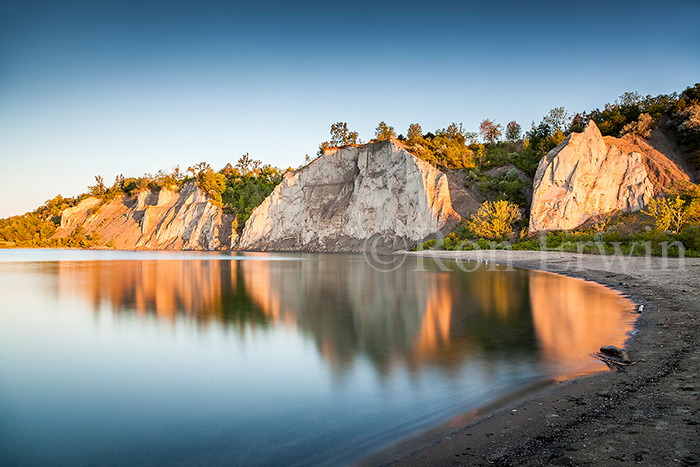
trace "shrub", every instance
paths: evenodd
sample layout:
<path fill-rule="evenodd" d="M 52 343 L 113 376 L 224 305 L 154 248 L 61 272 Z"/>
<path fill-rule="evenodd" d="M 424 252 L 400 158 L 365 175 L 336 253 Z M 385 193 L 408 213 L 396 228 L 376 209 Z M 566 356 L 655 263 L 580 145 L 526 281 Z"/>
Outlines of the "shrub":
<path fill-rule="evenodd" d="M 696 214 L 700 209 L 700 204 L 696 199 L 688 203 L 679 195 L 674 198 L 668 198 L 652 199 L 647 206 L 647 210 L 641 211 L 654 219 L 656 227 L 659 231 L 665 231 L 671 228 L 674 233 L 678 233 Z"/>
<path fill-rule="evenodd" d="M 493 240 L 500 240 L 509 237 L 512 232 L 512 228 L 515 221 L 519 219 L 520 215 L 517 205 L 508 201 L 503 200 L 494 202 L 487 201 L 482 204 L 477 212 L 471 217 L 467 223 L 467 227 L 477 236 Z"/>
<path fill-rule="evenodd" d="M 221 205 L 222 199 L 222 194 L 226 188 L 226 177 L 220 173 L 216 173 L 210 168 L 209 168 L 200 172 L 197 177 L 197 182 L 200 188 L 208 195 L 210 199 Z"/>

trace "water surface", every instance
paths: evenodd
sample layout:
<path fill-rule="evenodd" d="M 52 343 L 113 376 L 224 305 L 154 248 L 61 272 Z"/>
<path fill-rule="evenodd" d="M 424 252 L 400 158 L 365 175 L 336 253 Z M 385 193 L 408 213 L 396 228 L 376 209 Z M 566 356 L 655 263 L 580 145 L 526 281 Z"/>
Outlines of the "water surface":
<path fill-rule="evenodd" d="M 345 464 L 534 383 L 605 369 L 588 355 L 603 344 L 622 344 L 631 322 L 631 303 L 599 285 L 545 273 L 524 270 L 490 271 L 490 265 L 471 263 L 466 273 L 451 262 L 409 258 L 396 271 L 375 271 L 361 255 L 311 255 L 25 250 L 1 250 L 0 255 L 0 457 L 5 465 L 282 465 Z"/>

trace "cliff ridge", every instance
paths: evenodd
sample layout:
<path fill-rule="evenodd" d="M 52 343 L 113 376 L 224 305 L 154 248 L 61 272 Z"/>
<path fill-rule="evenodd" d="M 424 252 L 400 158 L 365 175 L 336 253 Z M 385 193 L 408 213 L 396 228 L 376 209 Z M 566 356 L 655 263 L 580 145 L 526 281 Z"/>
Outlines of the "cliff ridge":
<path fill-rule="evenodd" d="M 78 205 L 63 211 L 61 215 L 60 226 L 53 238 L 67 237 L 80 225 L 86 235 L 98 234 L 101 241 L 118 249 L 139 249 L 216 250 L 229 248 L 232 234 L 232 218 L 208 200 L 206 194 L 199 189 L 194 181 L 185 183 L 179 190 L 164 188 L 159 191 L 149 191 L 139 192 L 135 196 L 123 195 L 102 204 L 99 198 L 91 197 L 81 201 Z"/>
<path fill-rule="evenodd" d="M 387 252 L 408 248 L 439 232 L 447 232 L 460 221 L 462 217 L 452 208 L 447 176 L 426 162 L 412 155 L 396 139 L 354 147 L 347 147 L 329 152 L 303 169 L 286 174 L 282 182 L 263 203 L 254 210 L 235 246 L 243 250 L 261 250 L 327 252 L 356 252 L 372 250 Z"/>

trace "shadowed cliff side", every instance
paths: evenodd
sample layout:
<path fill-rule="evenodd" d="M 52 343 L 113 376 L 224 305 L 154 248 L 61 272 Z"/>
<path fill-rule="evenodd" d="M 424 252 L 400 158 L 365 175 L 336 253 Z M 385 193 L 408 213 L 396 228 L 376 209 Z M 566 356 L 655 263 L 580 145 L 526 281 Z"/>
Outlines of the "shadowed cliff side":
<path fill-rule="evenodd" d="M 432 234 L 450 231 L 462 218 L 452 207 L 447 177 L 428 163 L 408 153 L 399 142 L 391 140 L 357 147 L 347 147 L 328 152 L 308 166 L 298 171 L 287 173 L 283 181 L 263 203 L 253 212 L 235 246 L 243 250 L 334 252 L 350 252 L 367 251 L 374 248 L 380 253 L 409 248 Z"/>
<path fill-rule="evenodd" d="M 96 236 L 107 245 L 119 249 L 152 249 L 207 250 L 229 249 L 232 232 L 232 216 L 223 214 L 221 209 L 208 201 L 207 196 L 192 182 L 186 182 L 178 192 L 165 188 L 158 191 L 141 192 L 134 196 L 120 196 L 101 206 L 98 198 L 92 197 L 84 200 L 76 206 L 62 211 L 60 226 L 53 238 L 67 237 L 80 227 L 85 235 Z"/>

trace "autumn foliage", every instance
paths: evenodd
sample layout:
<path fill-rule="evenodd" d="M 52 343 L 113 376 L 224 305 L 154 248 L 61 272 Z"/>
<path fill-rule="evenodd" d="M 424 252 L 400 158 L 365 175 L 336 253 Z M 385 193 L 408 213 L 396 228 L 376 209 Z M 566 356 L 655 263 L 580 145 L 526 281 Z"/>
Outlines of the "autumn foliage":
<path fill-rule="evenodd" d="M 499 240 L 506 239 L 512 234 L 513 225 L 520 217 L 520 213 L 517 205 L 505 200 L 499 201 L 485 201 L 474 215 L 467 221 L 467 227 L 475 236 L 493 240 Z"/>

